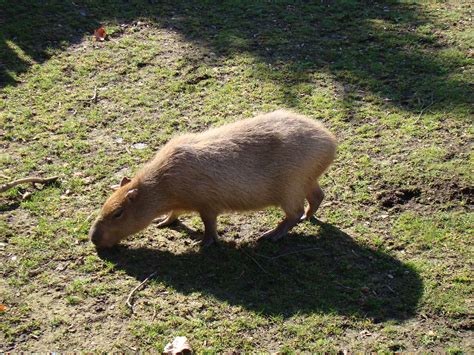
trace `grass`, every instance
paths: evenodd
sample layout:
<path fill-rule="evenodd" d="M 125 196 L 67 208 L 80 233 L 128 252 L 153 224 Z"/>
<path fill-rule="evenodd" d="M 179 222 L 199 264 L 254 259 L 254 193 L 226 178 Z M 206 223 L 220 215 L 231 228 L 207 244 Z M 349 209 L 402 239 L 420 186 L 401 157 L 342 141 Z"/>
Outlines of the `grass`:
<path fill-rule="evenodd" d="M 0 351 L 115 350 L 159 351 L 177 335 L 186 335 L 196 351 L 392 351 L 407 350 L 472 352 L 472 205 L 472 21 L 469 1 L 294 2 L 202 1 L 59 1 L 37 2 L 0 0 L 0 73 L 1 167 L 2 181 L 33 175 L 59 175 L 59 182 L 45 187 L 18 186 L 2 194 L 0 227 L 1 291 Z M 178 132 L 194 132 L 285 106 L 323 121 L 340 139 L 337 161 L 322 181 L 327 198 L 314 221 L 299 225 L 279 244 L 258 242 L 258 235 L 282 218 L 279 209 L 219 217 L 220 245 L 202 251 L 197 242 L 203 228 L 197 216 L 185 216 L 177 227 L 159 230 L 152 226 L 111 251 L 98 254 L 86 238 L 90 222 L 109 193 L 109 187 L 125 175 L 132 175 L 158 148 Z M 129 292 L 156 269 L 158 274 L 133 296 L 134 312 L 124 305 Z M 111 40 L 96 43 L 92 38 L 92 31 L 103 24 Z"/>

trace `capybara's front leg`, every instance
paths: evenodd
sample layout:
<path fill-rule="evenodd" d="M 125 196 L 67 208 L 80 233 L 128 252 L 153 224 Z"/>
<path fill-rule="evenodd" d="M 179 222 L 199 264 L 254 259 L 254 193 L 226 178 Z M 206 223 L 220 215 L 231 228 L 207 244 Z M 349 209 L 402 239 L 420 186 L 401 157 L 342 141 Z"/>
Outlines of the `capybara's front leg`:
<path fill-rule="evenodd" d="M 205 247 L 209 246 L 214 243 L 215 243 L 218 237 L 217 230 L 217 214 L 209 212 L 204 212 L 206 213 L 201 212 L 200 215 L 205 227 L 204 237 L 202 241 L 202 245 Z"/>
<path fill-rule="evenodd" d="M 324 198 L 324 193 L 322 189 L 320 188 L 319 184 L 315 184 L 317 185 L 307 194 L 306 198 L 308 201 L 308 206 L 307 206 L 304 214 L 301 218 L 301 220 L 310 220 L 321 204 Z"/>

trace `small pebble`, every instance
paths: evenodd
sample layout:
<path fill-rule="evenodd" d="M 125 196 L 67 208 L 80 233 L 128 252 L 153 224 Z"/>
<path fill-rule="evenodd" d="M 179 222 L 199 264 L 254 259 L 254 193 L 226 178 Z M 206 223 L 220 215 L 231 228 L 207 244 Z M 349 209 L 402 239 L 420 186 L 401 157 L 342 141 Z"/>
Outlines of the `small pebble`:
<path fill-rule="evenodd" d="M 135 143 L 134 145 L 133 143 L 131 147 L 135 149 L 140 150 L 145 149 L 147 146 L 147 144 L 143 143 Z"/>

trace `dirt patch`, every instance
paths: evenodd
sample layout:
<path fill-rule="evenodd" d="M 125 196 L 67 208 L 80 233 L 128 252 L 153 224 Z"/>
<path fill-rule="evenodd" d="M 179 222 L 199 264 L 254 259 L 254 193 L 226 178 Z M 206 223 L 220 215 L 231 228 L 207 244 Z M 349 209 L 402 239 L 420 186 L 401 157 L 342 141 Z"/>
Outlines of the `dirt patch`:
<path fill-rule="evenodd" d="M 452 182 L 446 185 L 437 185 L 432 187 L 432 190 L 437 191 L 437 195 L 439 200 L 444 201 L 452 201 L 456 202 L 465 201 L 467 205 L 472 206 L 474 205 L 474 186 L 463 186 L 457 182 Z"/>
<path fill-rule="evenodd" d="M 19 197 L 12 200 L 10 200 L 5 198 L 1 198 L 0 201 L 0 212 L 9 212 L 17 209 L 20 205 L 20 199 Z"/>
<path fill-rule="evenodd" d="M 402 205 L 407 203 L 412 200 L 421 197 L 421 190 L 416 187 L 414 188 L 409 188 L 389 190 L 381 192 L 377 197 L 380 202 L 380 204 L 383 208 L 388 209 L 392 208 L 398 205 Z"/>
<path fill-rule="evenodd" d="M 416 187 L 405 188 L 397 187 L 392 187 L 384 189 L 377 195 L 377 200 L 382 208 L 387 209 L 398 208 L 413 202 L 423 205 L 430 205 L 434 203 L 464 206 L 470 209 L 474 207 L 474 187 L 466 185 L 456 181 L 448 182 L 435 183 L 424 188 Z"/>

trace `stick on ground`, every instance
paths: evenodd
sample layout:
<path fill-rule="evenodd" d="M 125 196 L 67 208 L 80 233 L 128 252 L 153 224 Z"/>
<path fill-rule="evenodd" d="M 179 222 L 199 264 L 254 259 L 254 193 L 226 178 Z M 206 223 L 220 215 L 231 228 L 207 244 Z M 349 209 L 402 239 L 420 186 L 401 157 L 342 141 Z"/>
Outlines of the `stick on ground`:
<path fill-rule="evenodd" d="M 133 305 L 131 302 L 133 296 L 136 291 L 138 290 L 152 278 L 159 272 L 157 271 L 155 271 L 147 277 L 137 286 L 130 292 L 127 298 L 126 302 L 127 306 L 129 306 L 133 314 Z"/>
<path fill-rule="evenodd" d="M 92 96 L 91 101 L 94 101 L 92 102 L 97 103 L 97 98 L 98 100 L 97 93 L 97 86 L 95 86 L 94 89 L 93 98 Z"/>
<path fill-rule="evenodd" d="M 58 176 L 52 176 L 54 177 L 45 178 L 35 177 L 31 177 L 15 180 L 11 182 L 4 184 L 0 185 L 0 192 L 3 192 L 8 190 L 12 188 L 17 185 L 27 183 L 36 183 L 47 184 L 56 181 L 58 178 Z"/>
<path fill-rule="evenodd" d="M 269 274 L 269 272 L 262 267 L 258 261 L 249 254 L 245 252 L 242 249 L 242 252 L 250 258 L 264 273 Z"/>
<path fill-rule="evenodd" d="M 275 256 L 268 256 L 260 254 L 254 253 L 257 255 L 264 258 L 269 260 L 273 260 L 289 255 L 301 253 L 314 250 L 322 250 L 321 248 L 313 247 L 311 248 L 300 249 L 298 250 L 292 251 L 285 253 L 280 254 Z"/>

